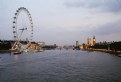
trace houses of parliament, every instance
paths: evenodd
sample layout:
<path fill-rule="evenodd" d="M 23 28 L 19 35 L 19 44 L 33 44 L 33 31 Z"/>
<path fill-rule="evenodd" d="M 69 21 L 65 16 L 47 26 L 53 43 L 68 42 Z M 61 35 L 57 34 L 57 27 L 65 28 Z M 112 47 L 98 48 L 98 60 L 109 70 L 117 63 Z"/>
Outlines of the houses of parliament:
<path fill-rule="evenodd" d="M 87 46 L 94 46 L 96 44 L 96 40 L 95 36 L 93 36 L 93 40 L 90 39 L 92 38 L 87 38 Z"/>

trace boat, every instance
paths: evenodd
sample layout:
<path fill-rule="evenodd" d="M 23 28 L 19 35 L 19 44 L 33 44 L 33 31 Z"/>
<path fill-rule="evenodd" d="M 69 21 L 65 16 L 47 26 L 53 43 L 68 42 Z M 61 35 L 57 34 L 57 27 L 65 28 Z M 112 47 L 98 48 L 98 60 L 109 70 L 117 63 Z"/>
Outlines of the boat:
<path fill-rule="evenodd" d="M 15 55 L 20 54 L 22 53 L 19 51 L 17 51 L 12 53 Z"/>
<path fill-rule="evenodd" d="M 120 57 L 121 57 L 121 53 L 120 55 L 117 56 Z"/>

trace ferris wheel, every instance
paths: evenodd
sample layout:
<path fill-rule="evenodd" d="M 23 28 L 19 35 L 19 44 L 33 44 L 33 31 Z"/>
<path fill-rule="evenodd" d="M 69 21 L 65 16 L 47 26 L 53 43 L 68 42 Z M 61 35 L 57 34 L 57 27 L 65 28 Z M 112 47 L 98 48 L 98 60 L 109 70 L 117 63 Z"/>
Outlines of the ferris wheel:
<path fill-rule="evenodd" d="M 29 9 L 23 8 L 25 7 L 20 7 L 19 9 L 18 7 L 18 11 L 17 9 L 15 15 L 13 18 L 14 18 L 13 23 L 13 30 L 14 40 L 20 40 L 22 35 L 22 33 L 24 30 L 28 30 L 28 28 L 30 32 L 29 33 L 29 38 L 28 36 L 29 41 L 32 41 L 33 35 L 33 23 L 31 15 L 28 10 Z M 18 25 L 17 19 L 18 21 L 18 17 L 19 15 L 23 10 L 27 15 L 29 19 L 30 27 L 24 27 L 18 28 L 17 23 Z M 21 30 L 22 32 L 21 33 L 17 32 Z"/>
<path fill-rule="evenodd" d="M 13 18 L 13 36 L 15 41 L 16 41 L 13 46 L 12 48 L 16 48 L 16 44 L 18 44 L 22 46 L 20 41 L 23 39 L 22 36 L 24 36 L 24 41 L 26 38 L 26 40 L 29 44 L 32 40 L 33 38 L 33 23 L 31 15 L 28 10 L 29 9 L 23 8 L 25 7 L 21 7 L 17 9 L 15 13 L 15 16 Z M 25 21 L 29 23 L 29 25 L 27 26 L 20 26 L 22 27 L 18 26 L 19 21 L 17 21 L 21 18 L 18 16 L 20 16 L 22 12 L 26 14 L 28 21 Z M 26 34 L 28 36 L 25 36 L 25 32 Z M 17 48 L 19 48 L 18 46 Z"/>

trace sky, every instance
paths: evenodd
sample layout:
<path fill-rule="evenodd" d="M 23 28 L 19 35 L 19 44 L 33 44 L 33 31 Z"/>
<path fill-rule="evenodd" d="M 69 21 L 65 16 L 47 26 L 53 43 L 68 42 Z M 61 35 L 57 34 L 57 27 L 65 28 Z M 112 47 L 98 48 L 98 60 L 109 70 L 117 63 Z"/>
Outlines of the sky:
<path fill-rule="evenodd" d="M 97 42 L 104 41 L 121 41 L 120 34 L 121 36 L 121 0 L 0 0 L 0 39 L 8 39 L 12 40 L 13 38 L 13 28 L 12 30 L 13 22 L 12 24 L 13 20 L 14 14 L 18 8 L 23 7 L 27 8 L 29 11 L 32 17 L 34 27 L 33 30 L 34 30 L 33 41 L 43 41 L 47 44 L 56 44 L 63 45 L 67 44 L 71 45 L 75 44 L 76 41 L 79 41 L 80 44 L 88 42 L 87 41 L 87 39 L 88 37 L 93 38 L 93 36 L 95 36 Z M 20 12 L 19 20 L 22 19 L 23 20 L 28 18 L 21 18 L 22 14 Z M 27 19 L 26 22 L 24 22 L 25 25 L 28 22 Z M 27 13 L 23 14 L 26 15 L 26 14 Z"/>

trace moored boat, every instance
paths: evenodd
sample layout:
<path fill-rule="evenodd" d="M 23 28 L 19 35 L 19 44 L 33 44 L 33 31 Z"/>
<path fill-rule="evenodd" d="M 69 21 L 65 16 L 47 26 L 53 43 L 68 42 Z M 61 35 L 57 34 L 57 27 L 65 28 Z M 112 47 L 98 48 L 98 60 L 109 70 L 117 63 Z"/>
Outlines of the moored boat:
<path fill-rule="evenodd" d="M 12 53 L 15 55 L 20 54 L 22 53 L 19 51 L 17 51 Z"/>
<path fill-rule="evenodd" d="M 121 53 L 120 55 L 117 56 L 120 57 L 121 57 Z"/>

